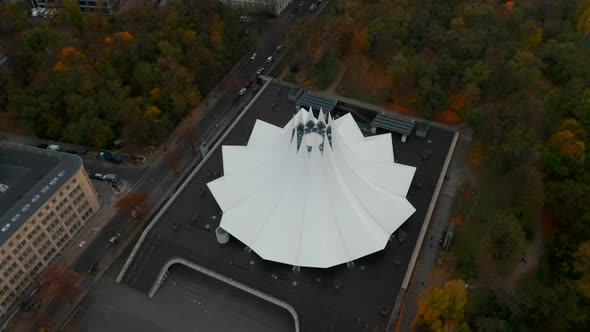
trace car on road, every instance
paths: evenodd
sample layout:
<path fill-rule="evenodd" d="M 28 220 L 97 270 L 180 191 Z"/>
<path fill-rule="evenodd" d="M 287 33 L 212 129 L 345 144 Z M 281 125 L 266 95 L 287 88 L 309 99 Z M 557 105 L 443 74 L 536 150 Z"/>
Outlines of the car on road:
<path fill-rule="evenodd" d="M 85 246 L 86 242 L 87 241 L 81 241 L 78 246 L 80 247 L 78 248 L 81 248 Z"/>
<path fill-rule="evenodd" d="M 271 56 L 269 56 L 266 61 L 267 63 L 271 63 L 273 61 L 273 57 Z"/>
<path fill-rule="evenodd" d="M 257 55 L 257 53 L 253 53 L 251 57 L 250 56 L 250 61 L 254 61 Z"/>
<path fill-rule="evenodd" d="M 118 242 L 119 239 L 121 235 L 120 233 L 116 233 L 116 234 L 112 236 L 109 240 L 109 244 L 113 246 L 115 246 Z"/>
<path fill-rule="evenodd" d="M 262 67 L 258 69 L 256 73 L 258 75 L 262 74 L 265 68 L 263 67 Z"/>
<path fill-rule="evenodd" d="M 242 88 L 239 92 L 240 97 L 241 96 L 245 94 L 247 90 L 246 88 Z"/>

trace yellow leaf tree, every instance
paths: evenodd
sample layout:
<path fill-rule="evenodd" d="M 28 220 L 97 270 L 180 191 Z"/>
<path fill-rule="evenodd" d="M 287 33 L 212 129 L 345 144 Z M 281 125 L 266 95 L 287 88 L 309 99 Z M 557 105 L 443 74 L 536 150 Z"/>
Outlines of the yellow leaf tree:
<path fill-rule="evenodd" d="M 418 316 L 419 322 L 432 331 L 447 331 L 451 329 L 463 330 L 467 327 L 464 321 L 464 308 L 467 302 L 467 293 L 464 281 L 456 279 L 449 281 L 443 286 L 433 288 L 427 291 L 421 296 L 419 304 Z"/>
<path fill-rule="evenodd" d="M 584 156 L 586 146 L 581 137 L 584 135 L 584 130 L 575 119 L 567 119 L 562 122 L 560 130 L 553 134 L 548 141 L 548 146 L 561 157 L 565 159 L 579 159 Z"/>

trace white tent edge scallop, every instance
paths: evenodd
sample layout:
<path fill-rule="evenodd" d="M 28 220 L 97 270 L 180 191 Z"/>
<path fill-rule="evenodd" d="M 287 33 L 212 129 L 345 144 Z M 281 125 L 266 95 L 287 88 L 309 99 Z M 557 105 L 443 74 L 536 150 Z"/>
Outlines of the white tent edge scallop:
<path fill-rule="evenodd" d="M 256 121 L 246 146 L 222 146 L 224 176 L 212 181 L 207 184 L 223 213 L 220 226 L 266 260 L 302 267 L 327 268 L 355 260 L 384 249 L 390 237 L 416 210 L 406 198 L 416 168 L 394 162 L 391 134 L 387 134 L 365 137 L 350 114 L 334 119 L 320 109 L 318 118 L 302 107 L 282 129 L 261 120 Z M 378 154 L 389 151 L 384 157 Z"/>

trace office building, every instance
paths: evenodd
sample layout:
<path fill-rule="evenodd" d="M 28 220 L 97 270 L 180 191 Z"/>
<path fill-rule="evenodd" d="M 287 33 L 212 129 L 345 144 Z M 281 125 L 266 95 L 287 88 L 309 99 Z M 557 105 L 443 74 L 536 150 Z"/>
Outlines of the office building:
<path fill-rule="evenodd" d="M 99 208 L 99 201 L 95 190 L 87 175 L 80 156 L 5 142 L 0 142 L 0 319 L 4 319 L 43 268 L 47 266 L 64 248 L 87 221 Z"/>

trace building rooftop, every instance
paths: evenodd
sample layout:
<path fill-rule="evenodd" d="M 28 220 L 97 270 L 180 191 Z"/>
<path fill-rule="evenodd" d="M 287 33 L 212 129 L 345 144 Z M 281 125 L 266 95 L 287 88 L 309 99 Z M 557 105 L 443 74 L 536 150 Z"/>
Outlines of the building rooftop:
<path fill-rule="evenodd" d="M 223 174 L 223 149 L 218 148 L 163 215 L 146 237 L 122 280 L 125 284 L 146 293 L 151 289 L 164 263 L 174 257 L 183 257 L 200 265 L 287 302 L 294 307 L 298 314 L 302 331 L 385 331 L 390 316 L 436 185 L 454 133 L 448 129 L 432 126 L 426 138 L 410 136 L 405 144 L 400 142 L 401 135 L 378 129 L 377 134 L 390 133 L 392 140 L 392 153 L 396 163 L 416 167 L 413 184 L 409 188 L 407 199 L 417 210 L 387 242 L 385 249 L 354 261 L 354 267 L 342 264 L 329 268 L 304 268 L 294 271 L 292 266 L 262 259 L 255 251 L 250 251 L 238 239 L 232 238 L 225 246 L 217 243 L 214 231 L 221 221 L 220 207 L 206 185 Z M 257 120 L 262 120 L 275 126 L 283 127 L 292 119 L 295 111 L 295 102 L 288 99 L 289 87 L 271 83 L 223 141 L 222 145 L 246 145 Z M 427 161 L 420 158 L 425 149 L 433 150 Z M 336 121 L 341 112 L 336 108 L 332 114 Z"/>
<path fill-rule="evenodd" d="M 395 163 L 391 134 L 364 136 L 350 113 L 333 121 L 330 114 L 326 117 L 320 108 L 317 120 L 311 111 L 302 109 L 282 128 L 257 119 L 246 146 L 225 145 L 222 149 L 224 176 L 207 184 L 223 212 L 220 226 L 265 259 L 300 267 L 327 268 L 352 261 L 384 249 L 390 237 L 416 210 L 406 199 L 416 167 Z"/>
<path fill-rule="evenodd" d="M 303 107 L 304 108 L 309 109 L 310 107 L 315 110 L 323 109 L 323 111 L 328 113 L 334 110 L 337 104 L 337 100 L 330 99 L 312 94 L 307 91 L 299 96 L 296 102 L 296 106 L 299 108 Z"/>
<path fill-rule="evenodd" d="M 80 156 L 0 141 L 0 244 L 2 244 L 36 211 L 67 181 L 83 166 Z"/>

